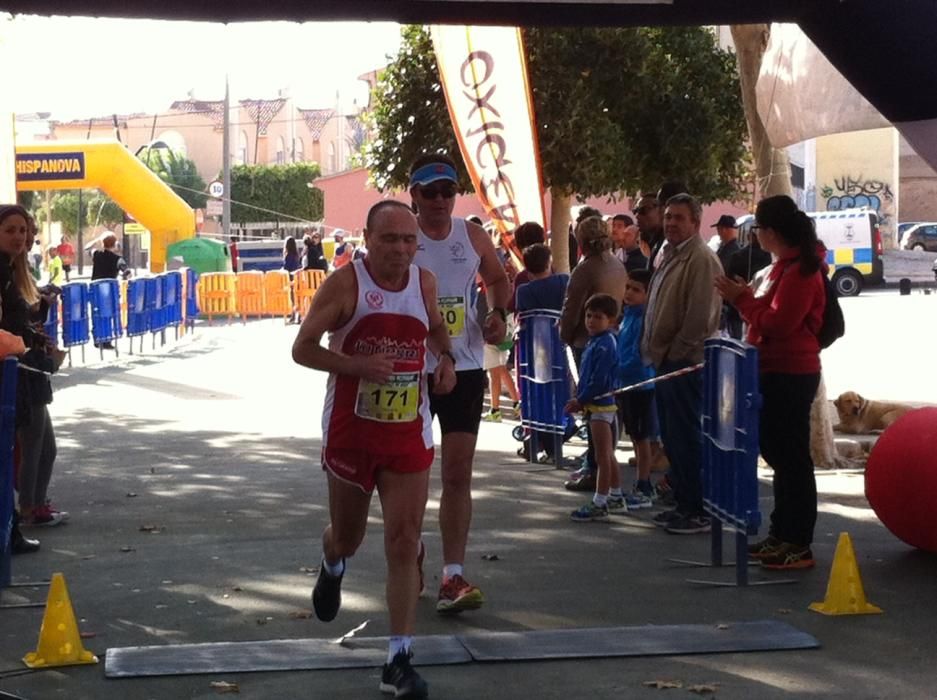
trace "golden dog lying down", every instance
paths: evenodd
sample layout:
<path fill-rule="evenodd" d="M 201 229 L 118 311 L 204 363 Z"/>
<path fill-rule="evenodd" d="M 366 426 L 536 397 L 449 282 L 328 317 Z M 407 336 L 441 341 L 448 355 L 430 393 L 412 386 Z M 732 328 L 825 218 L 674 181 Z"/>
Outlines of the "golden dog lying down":
<path fill-rule="evenodd" d="M 841 433 L 860 434 L 884 430 L 905 413 L 914 408 L 904 404 L 869 400 L 854 392 L 845 392 L 834 401 L 839 417 L 839 423 L 833 429 Z"/>

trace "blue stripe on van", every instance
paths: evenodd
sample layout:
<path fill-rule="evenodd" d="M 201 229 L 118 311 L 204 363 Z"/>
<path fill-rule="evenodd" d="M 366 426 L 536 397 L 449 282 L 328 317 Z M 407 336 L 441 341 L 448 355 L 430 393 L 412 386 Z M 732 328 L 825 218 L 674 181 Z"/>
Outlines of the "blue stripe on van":
<path fill-rule="evenodd" d="M 834 258 L 834 252 L 832 249 L 828 249 L 826 253 L 826 261 L 828 265 L 833 265 L 835 261 Z"/>
<path fill-rule="evenodd" d="M 872 248 L 858 248 L 854 250 L 854 263 L 871 263 L 873 260 L 873 255 Z"/>

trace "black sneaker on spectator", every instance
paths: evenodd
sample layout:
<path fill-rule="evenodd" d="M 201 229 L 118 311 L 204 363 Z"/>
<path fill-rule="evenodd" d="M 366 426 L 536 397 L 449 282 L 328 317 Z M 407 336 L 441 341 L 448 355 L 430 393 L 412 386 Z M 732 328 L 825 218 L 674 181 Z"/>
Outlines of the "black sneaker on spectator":
<path fill-rule="evenodd" d="M 659 513 L 652 518 L 652 522 L 659 527 L 666 527 L 671 523 L 681 518 L 682 514 L 675 509 L 671 509 Z"/>
<path fill-rule="evenodd" d="M 596 475 L 590 472 L 583 473 L 580 471 L 572 474 L 570 479 L 566 481 L 564 485 L 567 490 L 577 492 L 593 492 L 596 487 Z"/>
<path fill-rule="evenodd" d="M 384 693 L 393 694 L 394 698 L 403 698 L 415 700 L 422 700 L 428 697 L 428 685 L 411 666 L 412 651 L 401 651 L 395 655 L 390 663 L 384 663 L 379 689 Z"/>
<path fill-rule="evenodd" d="M 669 534 L 692 534 L 705 533 L 711 531 L 711 522 L 709 517 L 701 514 L 695 515 L 685 515 L 667 525 L 665 529 Z"/>

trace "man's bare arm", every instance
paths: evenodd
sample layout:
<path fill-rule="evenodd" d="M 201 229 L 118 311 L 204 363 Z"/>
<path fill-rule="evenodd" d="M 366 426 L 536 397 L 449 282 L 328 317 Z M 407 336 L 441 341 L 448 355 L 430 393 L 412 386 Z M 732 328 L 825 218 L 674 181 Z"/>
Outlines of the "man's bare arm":
<path fill-rule="evenodd" d="M 380 383 L 386 382 L 393 370 L 393 361 L 382 355 L 367 356 L 336 353 L 321 345 L 322 336 L 327 332 L 336 330 L 349 320 L 353 314 L 357 296 L 353 269 L 349 267 L 338 270 L 328 276 L 313 298 L 312 304 L 301 326 L 292 348 L 292 356 L 295 362 L 306 367 L 331 373 L 356 376 Z"/>

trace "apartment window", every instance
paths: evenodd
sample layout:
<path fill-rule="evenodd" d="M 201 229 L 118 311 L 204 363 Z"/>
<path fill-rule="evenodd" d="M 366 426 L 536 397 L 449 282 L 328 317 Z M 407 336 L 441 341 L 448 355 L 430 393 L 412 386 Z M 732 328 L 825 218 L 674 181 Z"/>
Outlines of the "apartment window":
<path fill-rule="evenodd" d="M 248 164 L 248 137 L 246 131 L 241 131 L 238 138 L 238 145 L 236 155 L 236 160 L 238 164 Z"/>
<path fill-rule="evenodd" d="M 793 188 L 803 190 L 805 186 L 805 171 L 804 167 L 792 163 L 790 164 L 791 176 L 791 184 Z"/>
<path fill-rule="evenodd" d="M 286 154 L 284 138 L 281 136 L 277 138 L 276 163 L 279 164 L 284 164 L 286 161 Z"/>

